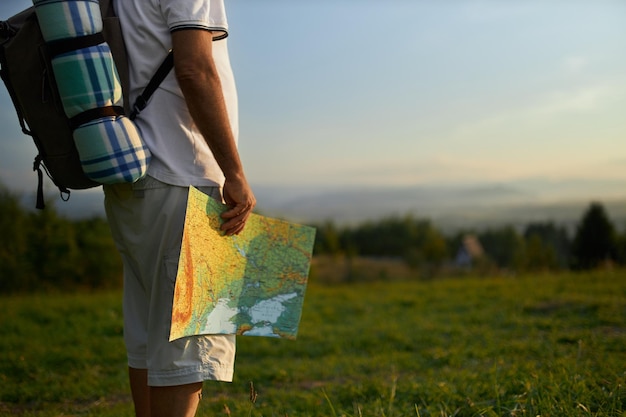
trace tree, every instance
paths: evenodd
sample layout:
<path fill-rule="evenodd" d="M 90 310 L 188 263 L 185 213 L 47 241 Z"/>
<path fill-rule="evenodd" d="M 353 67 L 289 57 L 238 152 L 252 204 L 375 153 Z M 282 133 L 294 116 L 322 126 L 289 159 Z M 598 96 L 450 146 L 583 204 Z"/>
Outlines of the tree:
<path fill-rule="evenodd" d="M 48 205 L 46 209 L 37 211 L 29 214 L 29 224 L 27 236 L 28 240 L 28 260 L 32 268 L 38 287 L 43 289 L 52 288 L 71 288 L 80 278 L 81 272 L 78 266 L 78 259 L 82 256 L 76 244 L 76 237 L 74 224 L 59 215 L 52 205 Z"/>
<path fill-rule="evenodd" d="M 76 242 L 80 255 L 75 261 L 75 266 L 79 272 L 76 284 L 86 288 L 121 288 L 123 271 L 122 262 L 110 232 L 109 226 L 106 219 L 95 217 L 74 222 Z"/>
<path fill-rule="evenodd" d="M 335 225 L 332 221 L 327 221 L 322 225 L 316 227 L 317 231 L 316 232 L 314 250 L 314 254 L 324 254 L 337 255 L 341 253 L 342 249 L 340 239 L 340 233 Z"/>
<path fill-rule="evenodd" d="M 534 271 L 539 270 L 550 270 L 558 268 L 558 263 L 556 253 L 553 246 L 546 243 L 539 234 L 532 234 L 526 238 L 525 265 L 525 269 Z"/>
<path fill-rule="evenodd" d="M 622 233 L 617 235 L 616 240 L 616 258 L 617 262 L 621 265 L 626 265 L 626 230 Z"/>
<path fill-rule="evenodd" d="M 121 284 L 121 260 L 111 236 L 106 220 L 99 218 L 76 221 L 67 219 L 59 215 L 51 203 L 44 210 L 29 212 L 20 205 L 21 196 L 0 184 L 0 294 L 33 291 L 90 289 L 103 288 L 119 288 Z"/>
<path fill-rule="evenodd" d="M 523 237 L 511 226 L 505 226 L 497 229 L 489 229 L 479 234 L 478 238 L 482 245 L 485 252 L 490 259 L 495 262 L 498 267 L 503 268 L 509 268 L 517 270 L 524 268 L 525 258 L 525 243 Z"/>
<path fill-rule="evenodd" d="M 411 214 L 403 217 L 389 217 L 381 220 L 376 223 L 368 222 L 354 229 L 346 230 L 342 235 L 342 245 L 347 248 L 355 248 L 358 254 L 364 256 L 380 256 L 400 258 L 405 260 L 410 266 L 415 267 L 424 264 L 432 266 L 439 266 L 447 256 L 447 247 L 445 239 L 429 220 L 416 219 Z"/>
<path fill-rule="evenodd" d="M 573 259 L 573 267 L 581 269 L 591 269 L 597 267 L 604 262 L 616 259 L 616 235 L 614 227 L 606 213 L 604 208 L 600 203 L 594 202 L 589 207 L 584 214 L 578 226 L 576 234 L 573 243 L 572 251 Z"/>
<path fill-rule="evenodd" d="M 570 250 L 571 243 L 567 231 L 564 227 L 559 227 L 551 222 L 535 222 L 527 225 L 524 232 L 524 237 L 526 241 L 527 251 L 527 258 L 528 267 L 535 269 L 551 268 L 556 267 L 561 268 L 565 268 L 569 267 L 571 255 Z"/>
<path fill-rule="evenodd" d="M 27 261 L 28 244 L 25 232 L 28 226 L 27 217 L 20 205 L 20 196 L 10 191 L 0 183 L 0 293 L 17 291 L 27 287 L 30 283 L 29 281 L 32 277 L 30 265 Z"/>
<path fill-rule="evenodd" d="M 441 266 L 448 256 L 448 250 L 447 243 L 443 235 L 433 226 L 428 222 L 422 222 L 418 233 L 414 236 L 409 245 L 405 250 L 402 256 L 407 265 L 414 269 L 421 267 L 424 272 L 428 271 L 427 274 L 431 274 Z"/>

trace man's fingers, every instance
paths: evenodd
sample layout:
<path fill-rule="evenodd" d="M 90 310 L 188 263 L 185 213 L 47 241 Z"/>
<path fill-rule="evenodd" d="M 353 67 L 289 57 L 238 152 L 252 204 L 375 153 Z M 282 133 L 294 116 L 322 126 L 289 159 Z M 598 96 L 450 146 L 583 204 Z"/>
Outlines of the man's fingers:
<path fill-rule="evenodd" d="M 226 221 L 222 224 L 221 228 L 227 235 L 231 235 L 240 233 L 243 229 L 252 209 L 251 205 L 238 205 L 233 208 L 226 211 L 220 216 Z"/>
<path fill-rule="evenodd" d="M 233 235 L 238 234 L 244 229 L 247 219 L 243 219 L 235 218 L 224 223 L 221 227 L 222 231 L 224 231 L 226 235 Z"/>
<path fill-rule="evenodd" d="M 251 207 L 248 205 L 236 205 L 236 206 L 222 213 L 221 217 L 224 219 L 231 219 L 245 214 L 251 211 Z"/>
<path fill-rule="evenodd" d="M 245 179 L 241 182 L 234 180 L 229 181 L 227 177 L 224 187 L 223 193 L 225 202 L 230 208 L 224 212 L 221 216 L 224 222 L 221 228 L 227 235 L 239 234 L 243 229 L 249 216 L 256 205 L 256 200 Z"/>

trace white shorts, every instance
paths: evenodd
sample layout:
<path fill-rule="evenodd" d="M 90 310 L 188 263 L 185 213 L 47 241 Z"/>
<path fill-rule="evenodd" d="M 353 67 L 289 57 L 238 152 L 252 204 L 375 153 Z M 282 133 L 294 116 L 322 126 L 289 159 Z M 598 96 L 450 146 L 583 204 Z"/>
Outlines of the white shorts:
<path fill-rule="evenodd" d="M 114 240 L 122 258 L 124 270 L 124 337 L 128 358 L 128 365 L 132 368 L 148 370 L 148 386 L 174 386 L 212 380 L 232 382 L 235 354 L 235 335 L 223 335 L 191 337 L 169 342 L 173 294 L 184 225 L 188 188 L 165 184 L 151 177 L 147 177 L 133 184 L 104 185 L 106 212 Z M 221 190 L 217 187 L 199 187 L 202 191 L 221 201 Z"/>

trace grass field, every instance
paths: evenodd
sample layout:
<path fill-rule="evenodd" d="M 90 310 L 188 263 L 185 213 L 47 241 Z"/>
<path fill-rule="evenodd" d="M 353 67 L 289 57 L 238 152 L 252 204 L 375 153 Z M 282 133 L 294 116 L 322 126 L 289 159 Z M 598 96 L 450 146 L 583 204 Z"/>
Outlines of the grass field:
<path fill-rule="evenodd" d="M 626 271 L 605 271 L 592 273 L 489 278 L 470 278 L 321 285 L 313 280 L 308 291 L 298 341 L 286 341 L 251 337 L 239 339 L 235 381 L 231 384 L 206 383 L 199 416 L 622 416 L 626 416 Z M 49 416 L 132 416 L 132 409 L 127 385 L 119 293 L 21 296 L 0 299 L 0 415 Z M 250 401 L 251 382 L 257 397 L 254 403 Z"/>

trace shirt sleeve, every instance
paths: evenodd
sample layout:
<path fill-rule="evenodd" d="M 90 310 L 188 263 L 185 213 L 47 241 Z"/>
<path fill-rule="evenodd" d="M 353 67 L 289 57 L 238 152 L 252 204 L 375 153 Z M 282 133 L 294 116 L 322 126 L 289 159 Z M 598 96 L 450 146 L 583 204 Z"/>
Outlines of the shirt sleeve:
<path fill-rule="evenodd" d="M 216 40 L 225 38 L 228 34 L 228 24 L 223 0 L 160 0 L 161 10 L 166 21 L 170 31 L 186 29 L 202 29 L 214 32 L 214 39 Z"/>

